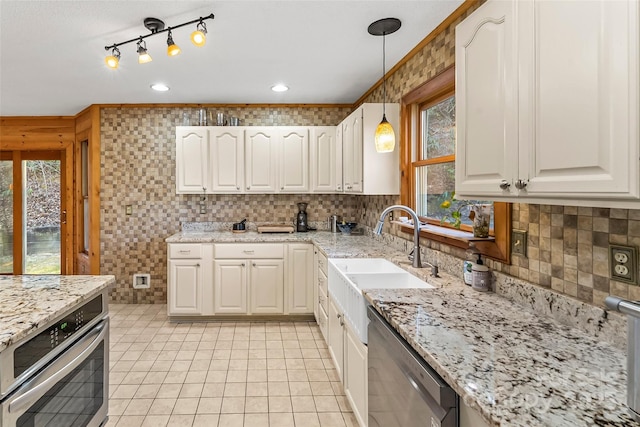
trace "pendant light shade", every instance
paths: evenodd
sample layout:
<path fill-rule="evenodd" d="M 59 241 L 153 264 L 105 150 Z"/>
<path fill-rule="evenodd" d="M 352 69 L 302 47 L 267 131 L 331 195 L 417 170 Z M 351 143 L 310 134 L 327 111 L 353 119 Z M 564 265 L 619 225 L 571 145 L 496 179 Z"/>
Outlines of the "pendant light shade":
<path fill-rule="evenodd" d="M 105 61 L 108 67 L 112 69 L 117 69 L 119 65 L 119 60 L 121 55 L 119 49 L 116 47 L 114 47 L 111 54 L 105 58 Z"/>
<path fill-rule="evenodd" d="M 200 47 L 204 46 L 206 42 L 206 37 L 207 31 L 206 24 L 201 20 L 197 25 L 197 30 L 192 33 L 190 37 L 192 42 L 195 46 Z"/>
<path fill-rule="evenodd" d="M 395 148 L 395 133 L 391 125 L 386 118 L 386 67 L 385 69 L 386 54 L 385 35 L 395 33 L 401 26 L 401 21 L 396 18 L 386 18 L 376 21 L 369 25 L 368 30 L 369 34 L 377 36 L 382 36 L 383 40 L 383 115 L 382 120 L 376 129 L 375 136 L 375 148 L 378 153 L 384 153 L 393 152 Z"/>
<path fill-rule="evenodd" d="M 168 56 L 175 56 L 181 53 L 181 49 L 177 46 L 173 40 L 171 31 L 169 31 L 167 41 L 168 49 L 167 47 L 167 52 Z"/>
<path fill-rule="evenodd" d="M 147 53 L 146 43 L 144 40 L 140 39 L 137 45 L 138 60 L 139 64 L 147 63 L 152 61 L 152 60 L 151 56 Z"/>
<path fill-rule="evenodd" d="M 377 127 L 375 133 L 375 148 L 378 153 L 385 153 L 394 151 L 395 147 L 395 133 L 391 125 L 387 120 L 385 115 L 383 115 L 382 121 Z"/>

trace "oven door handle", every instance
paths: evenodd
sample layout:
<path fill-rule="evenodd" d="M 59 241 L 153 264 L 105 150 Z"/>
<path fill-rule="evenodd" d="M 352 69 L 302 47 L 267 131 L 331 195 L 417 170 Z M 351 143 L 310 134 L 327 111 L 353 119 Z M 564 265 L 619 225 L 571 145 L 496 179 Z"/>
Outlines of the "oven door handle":
<path fill-rule="evenodd" d="M 108 318 L 101 322 L 77 342 L 73 344 L 60 356 L 47 366 L 35 377 L 27 382 L 17 390 L 28 390 L 17 397 L 10 402 L 8 409 L 9 413 L 18 413 L 24 408 L 30 406 L 41 397 L 55 384 L 83 363 L 86 358 L 92 353 L 105 338 L 108 331 Z"/>

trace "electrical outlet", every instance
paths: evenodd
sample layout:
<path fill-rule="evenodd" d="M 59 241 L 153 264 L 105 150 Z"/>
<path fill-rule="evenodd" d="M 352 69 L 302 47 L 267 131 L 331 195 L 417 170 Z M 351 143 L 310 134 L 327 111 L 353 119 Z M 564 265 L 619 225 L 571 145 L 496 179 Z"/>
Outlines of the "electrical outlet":
<path fill-rule="evenodd" d="M 631 246 L 615 245 L 609 245 L 610 265 L 610 275 L 612 279 L 623 282 L 637 285 L 637 248 Z"/>
<path fill-rule="evenodd" d="M 523 230 L 512 230 L 511 243 L 511 250 L 512 254 L 516 255 L 520 255 L 526 258 L 527 254 L 526 252 L 527 250 L 527 232 Z"/>
<path fill-rule="evenodd" d="M 150 288 L 150 274 L 134 274 L 133 277 L 133 288 L 136 289 L 145 289 Z"/>
<path fill-rule="evenodd" d="M 125 214 L 128 215 L 132 215 L 132 210 L 133 212 L 132 205 L 126 205 L 125 208 Z"/>

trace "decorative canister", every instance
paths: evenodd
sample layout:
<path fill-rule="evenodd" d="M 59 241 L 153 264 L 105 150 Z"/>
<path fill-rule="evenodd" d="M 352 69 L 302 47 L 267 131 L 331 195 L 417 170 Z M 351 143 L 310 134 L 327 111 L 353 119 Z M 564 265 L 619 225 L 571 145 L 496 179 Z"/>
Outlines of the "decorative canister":
<path fill-rule="evenodd" d="M 474 264 L 472 268 L 472 277 L 473 275 L 472 283 L 472 288 L 477 291 L 484 292 L 491 290 L 491 274 L 488 267 L 484 265 L 478 264 Z"/>

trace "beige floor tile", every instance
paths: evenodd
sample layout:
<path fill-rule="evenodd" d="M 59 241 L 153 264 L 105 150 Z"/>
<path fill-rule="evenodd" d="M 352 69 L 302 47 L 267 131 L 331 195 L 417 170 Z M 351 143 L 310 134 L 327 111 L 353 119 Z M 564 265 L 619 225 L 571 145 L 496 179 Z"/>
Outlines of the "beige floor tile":
<path fill-rule="evenodd" d="M 260 397 L 250 396 L 245 398 L 245 413 L 264 413 L 268 412 L 269 408 L 268 399 L 266 396 Z"/>
<path fill-rule="evenodd" d="M 172 364 L 169 370 L 169 372 L 188 372 L 191 364 L 191 360 L 175 360 Z"/>
<path fill-rule="evenodd" d="M 313 382 L 309 382 L 311 389 L 313 395 L 335 395 L 335 393 L 331 382 L 327 381 L 315 381 Z"/>
<path fill-rule="evenodd" d="M 227 372 L 229 371 L 223 370 L 209 370 L 207 374 L 207 376 L 205 382 L 210 383 L 217 383 L 222 382 L 222 383 L 226 382 Z"/>
<path fill-rule="evenodd" d="M 310 381 L 310 379 L 307 373 L 307 369 L 288 369 L 287 372 L 288 379 L 290 382 L 293 381 Z"/>
<path fill-rule="evenodd" d="M 339 395 L 335 397 L 341 412 L 351 412 L 351 407 L 345 395 Z"/>
<path fill-rule="evenodd" d="M 218 427 L 244 427 L 244 414 L 221 414 L 219 418 Z"/>
<path fill-rule="evenodd" d="M 116 427 L 140 427 L 144 420 L 145 416 L 136 415 L 128 416 L 123 415 L 119 419 L 118 424 L 117 422 Z"/>
<path fill-rule="evenodd" d="M 244 427 L 270 427 L 269 420 L 269 413 L 247 413 L 244 417 Z"/>
<path fill-rule="evenodd" d="M 269 412 L 292 412 L 291 399 L 290 397 L 276 396 L 268 396 L 269 404 Z"/>
<path fill-rule="evenodd" d="M 317 413 L 315 412 L 298 413 L 294 412 L 294 419 L 296 427 L 320 427 L 320 422 Z"/>
<path fill-rule="evenodd" d="M 247 384 L 246 395 L 249 396 L 268 396 L 268 383 L 266 382 L 258 382 L 254 383 L 249 383 Z"/>
<path fill-rule="evenodd" d="M 188 384 L 198 384 L 203 385 L 206 379 L 206 377 L 208 373 L 206 370 L 198 371 L 197 371 L 192 370 L 188 371 L 185 377 L 185 383 Z"/>
<path fill-rule="evenodd" d="M 234 359 L 229 361 L 229 370 L 232 371 L 246 371 L 248 368 L 248 359 Z"/>
<path fill-rule="evenodd" d="M 174 399 L 178 397 L 182 388 L 182 384 L 162 384 L 160 387 L 156 396 L 156 398 L 174 398 Z"/>
<path fill-rule="evenodd" d="M 343 412 L 342 414 L 346 427 L 360 427 L 360 426 L 355 416 L 352 412 Z"/>
<path fill-rule="evenodd" d="M 169 421 L 170 415 L 147 415 L 144 419 L 143 423 L 142 423 L 141 427 L 165 427 Z"/>
<path fill-rule="evenodd" d="M 201 396 L 204 384 L 205 383 L 199 383 L 193 384 L 185 383 L 182 387 L 178 397 L 181 398 L 198 398 Z"/>
<path fill-rule="evenodd" d="M 158 371 L 160 372 L 150 371 L 152 372 L 148 372 L 143 381 L 143 384 L 162 384 L 167 375 L 167 371 Z"/>
<path fill-rule="evenodd" d="M 336 396 L 314 396 L 315 404 L 316 404 L 317 412 L 340 412 L 340 408 L 335 397 Z"/>
<path fill-rule="evenodd" d="M 246 380 L 248 383 L 259 382 L 266 382 L 267 380 L 267 370 L 265 369 L 261 370 L 257 369 L 255 369 L 247 371 L 247 375 Z"/>
<path fill-rule="evenodd" d="M 305 366 L 307 370 L 320 369 L 325 369 L 325 366 L 322 360 L 323 359 L 303 359 L 304 361 Z"/>
<path fill-rule="evenodd" d="M 268 382 L 268 390 L 269 396 L 290 396 L 289 382 Z"/>
<path fill-rule="evenodd" d="M 211 360 L 209 371 L 218 370 L 228 371 L 230 362 L 228 359 L 214 359 L 216 360 Z"/>
<path fill-rule="evenodd" d="M 188 415 L 174 414 L 170 416 L 167 427 L 192 427 L 195 416 L 193 415 Z"/>
<path fill-rule="evenodd" d="M 292 404 L 293 412 L 316 412 L 316 407 L 314 399 L 312 396 L 292 396 L 291 399 Z"/>
<path fill-rule="evenodd" d="M 200 372 L 201 371 L 208 371 L 210 366 L 210 360 L 206 359 L 194 359 L 191 365 L 189 370 L 192 371 L 196 371 Z"/>
<path fill-rule="evenodd" d="M 167 349 L 162 350 L 156 359 L 156 361 L 173 361 L 176 359 L 178 352 L 177 350 Z"/>
<path fill-rule="evenodd" d="M 295 427 L 293 415 L 292 413 L 275 413 L 271 412 L 273 413 L 269 413 L 269 418 L 270 426 L 287 427 Z"/>
<path fill-rule="evenodd" d="M 109 415 L 106 424 L 102 427 L 116 427 L 117 424 L 120 418 L 120 416 L 113 416 Z"/>
<path fill-rule="evenodd" d="M 247 370 L 229 370 L 227 374 L 226 382 L 229 383 L 246 383 L 247 381 Z"/>
<path fill-rule="evenodd" d="M 194 417 L 193 427 L 217 427 L 219 422 L 219 414 L 196 414 L 195 419 Z"/>
<path fill-rule="evenodd" d="M 290 359 L 285 359 L 286 367 L 286 369 L 291 370 L 302 370 L 306 369 L 305 363 L 303 358 L 288 358 Z"/>
<path fill-rule="evenodd" d="M 308 377 L 309 381 L 329 381 L 329 378 L 327 374 L 325 369 L 318 370 L 312 369 L 308 369 L 307 372 Z"/>
<path fill-rule="evenodd" d="M 175 405 L 177 400 L 176 398 L 155 398 L 149 410 L 148 415 L 168 415 L 172 414 Z"/>
<path fill-rule="evenodd" d="M 111 398 L 118 399 L 132 399 L 140 385 L 132 385 L 124 384 L 118 386 Z"/>
<path fill-rule="evenodd" d="M 108 412 L 109 416 L 118 416 L 122 415 L 127 407 L 131 401 L 131 399 L 109 399 L 109 405 Z"/>
<path fill-rule="evenodd" d="M 221 413 L 226 414 L 243 414 L 245 409 L 245 397 L 228 397 L 226 396 L 222 398 Z"/>
<path fill-rule="evenodd" d="M 294 382 L 290 381 L 289 384 L 290 394 L 293 396 L 308 396 L 312 395 L 311 387 L 309 382 L 305 381 L 298 382 Z"/>
<path fill-rule="evenodd" d="M 268 369 L 267 373 L 269 382 L 277 382 L 288 381 L 288 378 L 286 369 Z"/>
<path fill-rule="evenodd" d="M 221 410 L 222 397 L 213 397 L 209 398 L 201 397 L 196 411 L 198 415 L 199 414 L 219 414 Z"/>
<path fill-rule="evenodd" d="M 285 370 L 286 368 L 286 359 L 282 358 L 276 358 L 272 359 L 267 359 L 267 369 L 270 370 Z"/>
<path fill-rule="evenodd" d="M 187 415 L 195 415 L 196 413 L 199 401 L 199 398 L 178 398 L 173 409 L 172 414 Z"/>
<path fill-rule="evenodd" d="M 183 384 L 185 380 L 187 375 L 187 371 L 181 372 L 173 371 L 169 371 L 163 382 L 165 384 Z"/>
<path fill-rule="evenodd" d="M 152 399 L 155 398 L 160 388 L 160 384 L 142 384 L 135 393 L 134 398 L 148 398 Z"/>
<path fill-rule="evenodd" d="M 318 417 L 320 421 L 320 427 L 347 427 L 342 416 L 342 413 L 338 412 L 328 412 L 326 413 L 318 413 Z"/>
<path fill-rule="evenodd" d="M 266 373 L 267 365 L 267 360 L 266 358 L 264 359 L 249 359 L 248 362 L 248 367 L 247 365 L 248 370 L 258 370 L 265 371 Z"/>
<path fill-rule="evenodd" d="M 227 382 L 225 385 L 224 394 L 225 397 L 244 397 L 246 394 L 247 383 L 244 382 L 240 383 L 231 383 Z"/>
<path fill-rule="evenodd" d="M 202 392 L 201 397 L 207 398 L 212 397 L 222 397 L 224 394 L 225 383 L 205 383 Z"/>

